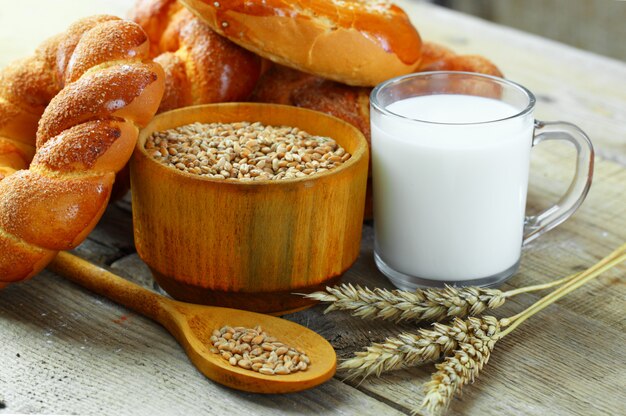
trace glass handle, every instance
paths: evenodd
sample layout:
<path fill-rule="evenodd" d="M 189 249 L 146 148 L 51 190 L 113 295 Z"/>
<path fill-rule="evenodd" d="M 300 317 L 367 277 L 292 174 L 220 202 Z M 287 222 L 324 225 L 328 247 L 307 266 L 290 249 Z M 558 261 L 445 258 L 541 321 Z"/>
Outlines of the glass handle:
<path fill-rule="evenodd" d="M 546 140 L 562 140 L 572 143 L 575 147 L 577 152 L 576 173 L 567 191 L 555 205 L 534 216 L 527 216 L 525 220 L 523 244 L 528 243 L 563 222 L 572 215 L 583 202 L 590 188 L 592 180 L 594 163 L 594 153 L 593 146 L 589 138 L 581 129 L 574 125 L 566 122 L 549 122 L 535 121 L 535 134 L 532 142 L 533 147 Z"/>

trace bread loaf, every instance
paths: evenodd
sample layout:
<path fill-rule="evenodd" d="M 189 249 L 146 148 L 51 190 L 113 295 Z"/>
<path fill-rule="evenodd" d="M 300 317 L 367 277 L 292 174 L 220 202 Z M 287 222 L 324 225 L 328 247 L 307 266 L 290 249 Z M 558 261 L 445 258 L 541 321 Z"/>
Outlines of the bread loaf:
<path fill-rule="evenodd" d="M 96 16 L 78 21 L 65 32 L 47 41 L 30 57 L 11 65 L 0 72 L 0 286 L 34 276 L 61 250 L 71 249 L 83 241 L 99 220 L 107 204 L 116 173 L 126 164 L 134 148 L 140 126 L 144 125 L 153 117 L 162 96 L 164 75 L 160 66 L 149 59 L 149 40 L 138 24 L 110 16 Z"/>
<path fill-rule="evenodd" d="M 386 0 L 348 0 L 344 1 L 322 0 L 299 1 L 293 0 L 271 0 L 257 1 L 235 0 L 180 0 L 184 4 L 218 33 L 256 54 L 280 64 L 349 85 L 374 86 L 387 79 L 412 72 L 419 65 L 421 54 L 421 38 L 403 10 Z"/>
<path fill-rule="evenodd" d="M 350 86 L 316 76 L 279 65 L 275 65 L 262 75 L 251 97 L 252 101 L 282 104 L 303 107 L 327 113 L 344 120 L 358 127 L 370 143 L 369 97 L 372 88 Z M 490 61 L 482 56 L 474 55 L 459 55 L 447 47 L 431 42 L 424 42 L 422 49 L 423 62 L 416 71 L 422 72 L 440 69 L 441 70 L 474 72 L 497 76 L 502 76 L 500 70 Z"/>

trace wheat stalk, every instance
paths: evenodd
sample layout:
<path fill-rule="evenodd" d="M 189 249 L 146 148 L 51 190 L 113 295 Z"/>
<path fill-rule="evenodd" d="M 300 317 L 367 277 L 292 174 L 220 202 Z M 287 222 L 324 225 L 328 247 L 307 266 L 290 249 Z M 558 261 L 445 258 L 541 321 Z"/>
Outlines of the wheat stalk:
<path fill-rule="evenodd" d="M 446 285 L 444 289 L 433 289 L 417 290 L 413 292 L 398 290 L 390 290 L 378 288 L 372 290 L 365 287 L 344 284 L 333 287 L 327 287 L 325 292 L 316 292 L 305 296 L 320 301 L 330 303 L 325 313 L 337 310 L 350 311 L 353 316 L 368 319 L 380 318 L 396 322 L 408 320 L 415 321 L 437 321 L 447 317 L 465 316 L 469 314 L 479 314 L 488 308 L 493 309 L 502 305 L 505 300 L 501 291 L 494 289 L 486 289 L 474 287 L 458 288 Z"/>
<path fill-rule="evenodd" d="M 308 298 L 330 303 L 324 313 L 339 310 L 350 311 L 353 316 L 365 319 L 384 319 L 396 322 L 405 321 L 439 321 L 449 317 L 463 317 L 471 315 L 478 315 L 488 309 L 494 309 L 500 307 L 506 299 L 521 293 L 525 293 L 545 289 L 562 284 L 575 276 L 575 275 L 546 284 L 530 286 L 505 292 L 495 289 L 472 287 L 466 287 L 460 288 L 447 285 L 441 289 L 419 289 L 412 292 L 400 290 L 374 289 L 346 284 L 325 288 L 327 290 L 304 295 Z"/>
<path fill-rule="evenodd" d="M 524 321 L 558 300 L 601 274 L 605 271 L 626 260 L 626 243 L 596 264 L 545 296 L 517 315 L 497 321 L 488 331 L 482 334 L 470 334 L 467 341 L 459 343 L 459 348 L 454 351 L 454 355 L 446 357 L 444 361 L 436 366 L 437 370 L 425 387 L 426 394 L 421 406 L 433 414 L 440 414 L 448 407 L 452 399 L 460 390 L 462 386 L 474 380 L 487 362 L 496 342 L 512 332 Z M 500 327 L 509 326 L 501 332 Z M 477 318 L 469 318 L 470 321 Z"/>
<path fill-rule="evenodd" d="M 626 243 L 624 243 L 610 254 L 585 271 L 578 274 L 572 279 L 542 298 L 520 313 L 512 317 L 506 318 L 501 320 L 501 324 L 505 326 L 511 326 L 501 333 L 500 337 L 504 337 L 517 328 L 524 321 L 566 295 L 599 276 L 606 271 L 623 262 L 626 261 Z"/>
<path fill-rule="evenodd" d="M 371 375 L 379 376 L 386 372 L 419 365 L 427 361 L 436 360 L 453 351 L 470 336 L 467 325 L 459 316 L 478 315 L 488 308 L 494 309 L 500 306 L 508 297 L 527 292 L 544 289 L 571 280 L 575 275 L 546 284 L 530 286 L 505 292 L 499 290 L 473 287 L 459 288 L 448 286 L 441 290 L 431 289 L 412 292 L 397 290 L 371 289 L 345 284 L 332 288 L 328 287 L 326 292 L 317 292 L 308 296 L 314 299 L 331 303 L 324 313 L 336 310 L 348 310 L 354 315 L 365 319 L 380 318 L 396 321 L 409 320 L 437 320 L 454 315 L 453 324 L 445 325 L 436 322 L 430 329 L 420 329 L 415 333 L 406 332 L 394 337 L 387 338 L 384 342 L 372 344 L 339 365 L 339 370 L 347 370 L 347 379 L 360 377 L 365 378 Z"/>
<path fill-rule="evenodd" d="M 470 317 L 465 320 L 455 317 L 449 325 L 434 323 L 430 329 L 420 329 L 415 333 L 403 333 L 395 337 L 387 338 L 384 342 L 371 344 L 365 351 L 356 352 L 354 357 L 342 362 L 339 366 L 339 370 L 347 370 L 347 378 L 379 376 L 384 372 L 413 366 L 445 356 L 443 363 L 436 365 L 436 371 L 429 382 L 425 384 L 426 393 L 422 406 L 432 413 L 440 413 L 446 409 L 453 398 L 462 386 L 474 380 L 487 362 L 497 341 L 507 335 L 527 319 L 574 290 L 626 259 L 626 243 L 608 256 L 584 272 L 542 285 L 531 286 L 501 293 L 499 296 L 505 299 L 510 296 L 560 285 L 557 289 L 545 296 L 517 315 L 499 320 L 491 316 L 479 317 Z M 347 309 L 362 317 L 384 317 L 388 319 L 401 320 L 407 308 L 390 308 L 395 311 L 380 315 L 386 309 L 379 304 L 381 297 L 386 297 L 388 304 L 391 295 L 398 296 L 410 303 L 416 298 L 406 297 L 409 292 L 397 291 L 374 290 L 346 285 L 335 288 L 328 288 L 330 296 L 336 296 L 328 309 Z M 357 302 L 358 308 L 350 307 L 349 298 Z M 319 297 L 326 292 L 318 292 Z"/>

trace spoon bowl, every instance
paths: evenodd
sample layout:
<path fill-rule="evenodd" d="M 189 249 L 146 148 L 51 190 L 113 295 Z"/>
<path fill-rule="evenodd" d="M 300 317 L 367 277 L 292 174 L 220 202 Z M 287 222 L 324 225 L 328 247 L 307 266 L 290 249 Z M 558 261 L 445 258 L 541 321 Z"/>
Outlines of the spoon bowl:
<path fill-rule="evenodd" d="M 49 269 L 82 286 L 160 323 L 172 334 L 183 347 L 191 361 L 205 376 L 221 384 L 240 390 L 258 393 L 284 393 L 300 391 L 316 386 L 331 378 L 336 372 L 336 355 L 333 348 L 323 337 L 311 330 L 293 322 L 272 316 L 235 309 L 191 304 L 173 300 L 157 294 L 139 286 L 67 252 L 61 252 L 51 264 Z M 231 365 L 219 355 L 210 351 L 212 344 L 210 340 L 213 331 L 224 326 L 253 328 L 260 325 L 264 331 L 287 345 L 303 349 L 312 361 L 307 370 L 295 372 L 287 375 L 266 375 L 250 370 Z"/>

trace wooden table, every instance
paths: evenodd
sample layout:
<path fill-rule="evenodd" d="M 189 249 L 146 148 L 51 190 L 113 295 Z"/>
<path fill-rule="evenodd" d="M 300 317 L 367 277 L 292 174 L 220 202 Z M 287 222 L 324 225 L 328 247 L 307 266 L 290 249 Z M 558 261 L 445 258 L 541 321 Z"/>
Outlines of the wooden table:
<path fill-rule="evenodd" d="M 125 414 L 337 414 L 384 415 L 407 414 L 423 399 L 421 384 L 429 378 L 433 365 L 394 373 L 361 382 L 342 382 L 340 376 L 313 390 L 296 394 L 269 396 L 241 393 L 213 383 L 196 371 L 174 339 L 156 324 L 68 282 L 48 271 L 28 282 L 12 285 L 0 293 L 0 404 L 0 413 Z M 626 240 L 626 64 L 429 5 L 401 1 L 425 39 L 439 41 L 465 53 L 480 53 L 493 59 L 508 77 L 527 86 L 538 95 L 537 118 L 571 120 L 586 130 L 598 148 L 594 185 L 583 207 L 567 222 L 524 249 L 521 271 L 504 287 L 509 288 L 542 282 L 586 268 Z M 463 397 L 454 401 L 449 414 L 470 415 L 626 415 L 626 322 L 624 318 L 626 294 L 625 265 L 621 265 L 534 317 L 499 344 L 478 382 L 466 388 Z M 83 14 L 106 11 L 123 16 L 129 1 L 0 1 L 0 66 L 19 56 L 24 56 L 44 38 Z M 122 201 L 110 207 L 100 225 L 77 251 L 79 255 L 150 287 L 150 274 L 134 252 L 129 204 Z M 342 359 L 370 342 L 397 332 L 398 327 L 378 321 L 365 322 L 339 313 L 323 315 L 323 305 L 285 317 L 316 330 L 331 342 Z M 573 150 L 548 143 L 533 151 L 529 210 L 534 211 L 553 202 L 568 185 L 573 170 Z M 365 224 L 361 257 L 345 276 L 344 281 L 383 287 L 391 287 L 372 262 L 372 227 Z M 497 310 L 497 316 L 509 316 L 535 300 L 538 295 L 524 295 Z"/>

